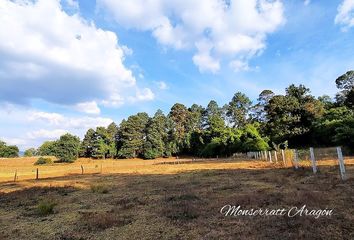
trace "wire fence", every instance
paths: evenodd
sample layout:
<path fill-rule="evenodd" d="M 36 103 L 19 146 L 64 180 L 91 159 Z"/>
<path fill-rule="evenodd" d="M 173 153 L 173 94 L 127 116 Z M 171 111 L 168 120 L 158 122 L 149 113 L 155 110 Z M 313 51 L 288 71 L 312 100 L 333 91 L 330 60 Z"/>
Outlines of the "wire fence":
<path fill-rule="evenodd" d="M 268 151 L 248 152 L 246 156 L 249 158 L 268 161 L 271 163 L 284 167 L 293 167 L 297 170 L 309 170 L 316 174 L 325 167 L 329 170 L 336 170 L 341 178 L 341 179 L 345 180 L 350 178 L 354 178 L 354 157 L 351 153 L 350 149 L 347 149 L 339 147 L 330 147 L 328 148 L 319 148 L 297 149 L 288 149 L 277 151 Z"/>

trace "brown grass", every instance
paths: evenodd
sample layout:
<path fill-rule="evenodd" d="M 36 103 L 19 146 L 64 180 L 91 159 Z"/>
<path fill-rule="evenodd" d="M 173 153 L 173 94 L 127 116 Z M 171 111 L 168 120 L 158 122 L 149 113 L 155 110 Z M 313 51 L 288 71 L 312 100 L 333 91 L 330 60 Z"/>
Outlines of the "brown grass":
<path fill-rule="evenodd" d="M 174 159 L 153 161 L 133 160 L 103 160 L 103 173 L 94 172 L 81 175 L 79 170 L 74 174 L 64 167 L 78 167 L 82 164 L 89 166 L 99 165 L 100 160 L 81 159 L 72 165 L 62 165 L 46 166 L 42 170 L 53 176 L 37 181 L 30 178 L 14 182 L 0 182 L 0 239 L 220 239 L 354 239 L 354 180 L 350 179 L 343 182 L 339 177 L 337 168 L 321 164 L 319 174 L 313 175 L 310 169 L 306 168 L 296 171 L 291 168 L 284 168 L 259 161 L 225 160 L 196 162 L 184 164 L 153 164 L 159 161 L 174 161 Z M 255 217 L 224 217 L 219 212 L 221 207 L 227 204 L 240 205 L 244 208 L 288 208 L 294 206 L 300 207 L 305 204 L 311 208 L 320 209 L 329 208 L 334 209 L 334 216 L 316 219 L 309 217 L 300 217 L 290 218 L 283 216 Z M 38 204 L 49 199 L 56 203 L 53 214 L 43 216 L 36 214 Z M 91 187 L 101 189 L 107 189 L 103 195 L 100 191 L 93 191 Z M 32 167 L 22 164 L 23 173 Z M 348 172 L 354 170 L 354 165 L 347 164 Z M 19 158 L 9 168 L 18 167 Z M 31 161 L 26 159 L 29 166 Z"/>

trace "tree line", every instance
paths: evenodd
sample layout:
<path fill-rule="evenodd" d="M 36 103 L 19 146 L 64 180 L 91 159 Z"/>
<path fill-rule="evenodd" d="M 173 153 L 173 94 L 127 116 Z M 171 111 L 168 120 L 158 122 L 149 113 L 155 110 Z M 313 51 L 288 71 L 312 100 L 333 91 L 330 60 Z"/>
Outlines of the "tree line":
<path fill-rule="evenodd" d="M 30 155 L 53 155 L 64 161 L 73 161 L 77 156 L 103 159 L 108 158 L 131 158 L 140 157 L 146 159 L 174 156 L 182 154 L 207 157 L 228 156 L 236 152 L 258 151 L 271 149 L 275 146 L 286 146 L 299 148 L 310 146 L 328 146 L 341 145 L 350 149 L 354 149 L 354 71 L 350 71 L 337 78 L 335 82 L 339 91 L 334 99 L 324 95 L 316 98 L 311 94 L 310 89 L 301 84 L 297 86 L 292 84 L 286 88 L 284 95 L 277 95 L 270 90 L 263 90 L 254 104 L 246 95 L 240 92 L 236 92 L 230 102 L 220 107 L 216 101 L 211 100 L 206 107 L 195 104 L 189 107 L 179 103 L 174 104 L 166 116 L 160 109 L 151 118 L 146 112 L 138 113 L 125 119 L 118 125 L 114 122 L 107 126 L 88 130 L 81 142 L 79 138 L 69 134 L 65 134 L 56 141 L 48 141 L 44 143 L 37 149 L 30 149 L 25 152 Z"/>

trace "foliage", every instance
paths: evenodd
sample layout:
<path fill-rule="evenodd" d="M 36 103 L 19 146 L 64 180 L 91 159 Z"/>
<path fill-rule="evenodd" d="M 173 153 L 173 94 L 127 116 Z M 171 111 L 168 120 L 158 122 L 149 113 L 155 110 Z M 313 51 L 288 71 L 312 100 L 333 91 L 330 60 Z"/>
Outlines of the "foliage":
<path fill-rule="evenodd" d="M 341 90 L 337 95 L 337 100 L 340 104 L 344 104 L 346 106 L 350 108 L 354 108 L 354 71 L 352 70 L 350 71 L 349 71 L 337 78 L 335 82 L 336 82 L 337 88 Z"/>
<path fill-rule="evenodd" d="M 32 157 L 37 155 L 37 152 L 35 148 L 30 148 L 26 150 L 25 149 L 24 156 L 27 157 Z"/>
<path fill-rule="evenodd" d="M 54 208 L 57 204 L 55 202 L 48 200 L 42 200 L 37 206 L 37 211 L 40 216 L 44 216 L 55 213 L 54 212 Z"/>
<path fill-rule="evenodd" d="M 167 125 L 166 118 L 161 110 L 158 110 L 155 114 L 153 118 L 149 119 L 146 129 L 146 141 L 144 145 L 144 150 L 143 157 L 147 159 L 153 159 L 155 158 L 164 156 L 165 152 L 165 142 L 167 139 Z"/>
<path fill-rule="evenodd" d="M 120 128 L 120 133 L 119 140 L 121 147 L 118 153 L 119 157 L 126 158 L 133 158 L 144 155 L 143 154 L 144 143 L 146 138 L 146 126 L 149 120 L 148 114 L 144 113 L 138 113 L 138 114 L 131 116 L 125 121 L 122 122 Z"/>
<path fill-rule="evenodd" d="M 76 160 L 78 156 L 78 152 L 80 144 L 80 139 L 77 137 L 67 133 L 67 134 L 61 136 L 55 143 L 55 155 L 61 163 L 62 162 L 72 162 Z"/>
<path fill-rule="evenodd" d="M 307 87 L 301 84 L 297 86 L 292 84 L 286 88 L 284 95 L 275 95 L 272 91 L 267 89 L 262 91 L 254 105 L 246 95 L 240 92 L 236 92 L 229 103 L 220 107 L 215 100 L 211 100 L 206 107 L 195 104 L 188 108 L 181 103 L 177 103 L 172 106 L 167 116 L 159 109 L 152 118 L 143 112 L 130 116 L 118 125 L 113 122 L 108 126 L 88 130 L 82 142 L 78 145 L 79 138 L 69 135 L 64 135 L 58 141 L 44 142 L 37 152 L 38 155 L 55 155 L 62 161 L 73 161 L 77 156 L 99 158 L 129 158 L 142 157 L 146 159 L 153 159 L 159 157 L 168 157 L 174 155 L 187 154 L 211 157 L 230 155 L 237 152 L 268 150 L 271 144 L 274 149 L 285 149 L 289 147 L 326 146 L 342 145 L 349 148 L 353 148 L 354 90 L 354 71 L 349 71 L 336 79 L 336 84 L 339 90 L 335 100 L 326 95 L 315 98 Z M 28 150 L 28 155 L 35 154 L 35 150 Z M 0 147 L 0 150 L 5 148 L 4 142 Z"/>
<path fill-rule="evenodd" d="M 56 142 L 54 141 L 46 141 L 38 148 L 37 153 L 38 156 L 55 156 L 56 154 Z"/>
<path fill-rule="evenodd" d="M 233 127 L 243 127 L 247 123 L 247 119 L 252 102 L 250 100 L 246 95 L 240 92 L 236 92 L 228 106 L 227 112 L 227 116 L 230 118 L 231 122 L 233 125 Z"/>
<path fill-rule="evenodd" d="M 19 150 L 17 146 L 9 146 L 4 142 L 0 140 L 0 157 L 5 158 L 9 158 L 18 157 L 19 155 Z"/>
<path fill-rule="evenodd" d="M 39 157 L 38 159 L 34 164 L 34 165 L 38 165 L 51 164 L 53 163 L 51 159 L 52 158 L 43 157 Z"/>

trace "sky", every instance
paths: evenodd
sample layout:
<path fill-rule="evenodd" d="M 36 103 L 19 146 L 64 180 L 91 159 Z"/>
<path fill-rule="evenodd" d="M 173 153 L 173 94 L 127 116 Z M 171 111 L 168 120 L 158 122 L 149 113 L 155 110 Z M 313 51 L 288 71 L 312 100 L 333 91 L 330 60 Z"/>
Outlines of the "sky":
<path fill-rule="evenodd" d="M 82 138 L 88 129 L 108 125 L 113 121 L 118 124 L 130 115 L 140 112 L 146 112 L 152 116 L 159 108 L 167 114 L 174 103 L 181 103 L 189 107 L 194 103 L 206 106 L 210 100 L 216 100 L 221 106 L 230 101 L 235 92 L 241 91 L 255 102 L 260 92 L 265 89 L 271 89 L 277 94 L 283 94 L 285 88 L 291 84 L 303 84 L 311 89 L 311 93 L 316 96 L 326 94 L 334 97 L 336 92 L 335 79 L 342 74 L 354 68 L 354 0 L 130 0 L 0 0 L 0 139 L 10 144 L 15 144 L 22 150 L 32 147 L 38 147 L 43 141 L 56 139 L 68 131 Z"/>

